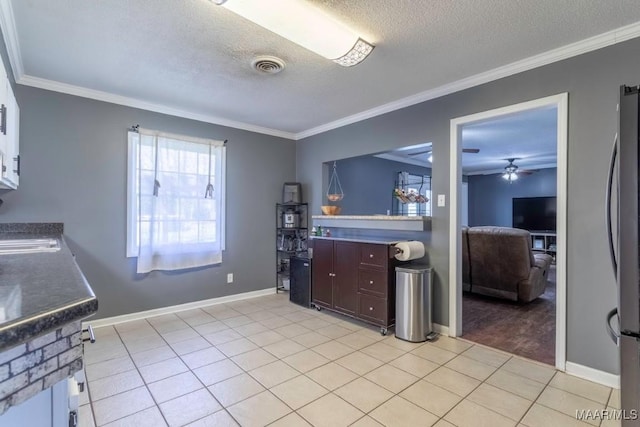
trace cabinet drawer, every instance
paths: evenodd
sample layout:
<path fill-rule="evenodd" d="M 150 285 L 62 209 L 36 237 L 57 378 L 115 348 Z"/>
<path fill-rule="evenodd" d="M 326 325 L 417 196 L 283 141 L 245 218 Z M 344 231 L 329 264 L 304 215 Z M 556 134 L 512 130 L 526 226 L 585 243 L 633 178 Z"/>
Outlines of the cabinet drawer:
<path fill-rule="evenodd" d="M 374 266 L 386 269 L 388 264 L 388 246 L 380 244 L 360 244 L 360 261 L 361 265 Z"/>
<path fill-rule="evenodd" d="M 358 316 L 362 318 L 381 325 L 386 325 L 388 316 L 387 307 L 388 300 L 383 298 L 362 294 L 358 294 Z"/>
<path fill-rule="evenodd" d="M 367 293 L 376 294 L 377 296 L 385 298 L 387 296 L 388 286 L 388 277 L 387 272 L 383 271 L 370 270 L 360 269 L 358 275 L 358 291 Z"/>

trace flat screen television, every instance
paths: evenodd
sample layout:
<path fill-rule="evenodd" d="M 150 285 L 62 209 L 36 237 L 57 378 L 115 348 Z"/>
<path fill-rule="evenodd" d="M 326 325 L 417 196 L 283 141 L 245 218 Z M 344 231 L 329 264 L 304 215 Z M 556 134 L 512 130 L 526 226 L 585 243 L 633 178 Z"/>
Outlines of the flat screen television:
<path fill-rule="evenodd" d="M 556 197 L 527 197 L 525 198 L 513 198 L 513 216 L 512 227 L 523 229 L 530 231 L 543 231 L 556 232 Z"/>

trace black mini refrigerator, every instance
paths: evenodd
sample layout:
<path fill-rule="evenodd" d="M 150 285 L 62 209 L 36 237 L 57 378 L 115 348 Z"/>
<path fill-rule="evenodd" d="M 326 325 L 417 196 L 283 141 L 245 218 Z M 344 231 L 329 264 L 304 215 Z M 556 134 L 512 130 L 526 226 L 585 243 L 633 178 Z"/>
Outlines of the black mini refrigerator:
<path fill-rule="evenodd" d="M 290 258 L 290 292 L 289 290 L 290 301 L 308 308 L 311 307 L 311 260 L 307 257 L 294 256 Z"/>

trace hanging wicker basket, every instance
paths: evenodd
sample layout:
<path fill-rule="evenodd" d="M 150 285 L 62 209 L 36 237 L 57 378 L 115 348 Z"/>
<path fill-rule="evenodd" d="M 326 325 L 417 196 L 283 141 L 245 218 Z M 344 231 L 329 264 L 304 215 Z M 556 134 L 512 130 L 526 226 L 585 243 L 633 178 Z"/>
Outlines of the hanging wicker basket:
<path fill-rule="evenodd" d="M 328 189 L 326 194 L 327 198 L 330 202 L 334 202 L 341 201 L 344 197 L 344 193 L 341 186 L 339 178 L 337 174 L 337 166 L 335 160 L 333 166 L 333 171 L 330 179 Z"/>

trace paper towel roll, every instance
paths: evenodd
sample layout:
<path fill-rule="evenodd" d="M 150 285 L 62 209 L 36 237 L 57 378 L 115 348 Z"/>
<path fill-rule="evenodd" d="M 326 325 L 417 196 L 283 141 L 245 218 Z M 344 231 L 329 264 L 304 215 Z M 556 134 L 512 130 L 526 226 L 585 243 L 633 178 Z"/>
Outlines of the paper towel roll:
<path fill-rule="evenodd" d="M 395 256 L 396 259 L 402 261 L 407 261 L 416 259 L 421 258 L 425 255 L 425 248 L 422 242 L 416 241 L 408 241 L 404 242 L 400 242 L 395 245 L 397 252 Z"/>

